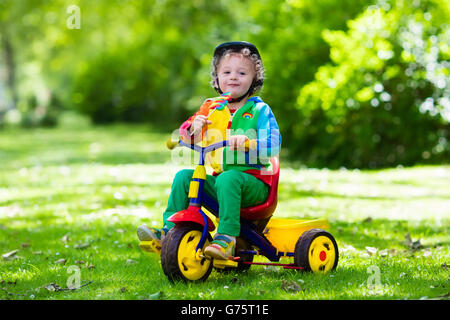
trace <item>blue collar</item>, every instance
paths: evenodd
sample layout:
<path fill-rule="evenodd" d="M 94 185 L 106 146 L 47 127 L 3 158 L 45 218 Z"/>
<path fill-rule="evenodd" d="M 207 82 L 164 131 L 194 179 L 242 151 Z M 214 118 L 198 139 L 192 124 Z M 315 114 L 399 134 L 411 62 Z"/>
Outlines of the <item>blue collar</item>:
<path fill-rule="evenodd" d="M 254 101 L 255 103 L 259 102 L 263 102 L 261 98 L 258 96 L 254 96 L 250 98 L 249 98 L 247 102 L 250 101 Z"/>

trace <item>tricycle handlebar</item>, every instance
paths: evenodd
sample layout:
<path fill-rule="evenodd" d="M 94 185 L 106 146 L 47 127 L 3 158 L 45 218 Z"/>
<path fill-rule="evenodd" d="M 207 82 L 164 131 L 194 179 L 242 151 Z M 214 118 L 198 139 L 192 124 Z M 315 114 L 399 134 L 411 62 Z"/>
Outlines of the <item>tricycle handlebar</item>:
<path fill-rule="evenodd" d="M 178 141 L 175 141 L 170 138 L 169 138 L 166 143 L 167 148 L 171 150 L 178 146 L 184 146 L 192 149 L 196 151 L 210 152 L 211 151 L 224 147 L 228 145 L 228 141 L 226 140 L 216 143 L 213 144 L 206 147 L 201 147 L 195 144 L 189 144 L 184 142 L 180 137 Z M 255 150 L 257 147 L 257 141 L 253 139 L 249 140 L 246 140 L 244 144 L 244 148 L 246 152 L 250 150 Z"/>
<path fill-rule="evenodd" d="M 171 150 L 178 146 L 180 140 L 176 141 L 175 141 L 170 138 L 169 138 L 166 143 L 167 148 Z"/>

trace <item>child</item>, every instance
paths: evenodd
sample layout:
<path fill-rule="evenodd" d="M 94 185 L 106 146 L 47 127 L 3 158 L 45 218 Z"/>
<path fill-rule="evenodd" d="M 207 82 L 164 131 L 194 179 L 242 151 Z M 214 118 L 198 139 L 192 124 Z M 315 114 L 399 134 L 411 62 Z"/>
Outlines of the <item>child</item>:
<path fill-rule="evenodd" d="M 205 184 L 205 191 L 217 200 L 219 205 L 219 225 L 213 241 L 205 250 L 205 255 L 218 259 L 227 259 L 234 255 L 236 238 L 240 233 L 240 208 L 252 206 L 262 203 L 266 200 L 271 182 L 271 176 L 261 171 L 267 169 L 270 165 L 269 159 L 280 152 L 281 137 L 277 123 L 270 107 L 258 97 L 250 97 L 263 87 L 264 70 L 260 55 L 257 49 L 253 44 L 246 42 L 227 42 L 216 47 L 212 60 L 211 83 L 218 93 L 231 92 L 231 97 L 227 106 L 232 116 L 228 125 L 229 132 L 228 145 L 219 155 L 219 164 L 212 164 L 215 171 L 213 175 L 208 175 Z M 167 208 L 163 215 L 164 227 L 160 229 L 149 228 L 145 225 L 140 226 L 137 231 L 140 240 L 161 239 L 175 225 L 167 220 L 171 215 L 188 207 L 188 192 L 193 170 L 185 169 L 178 172 L 175 177 L 172 185 Z M 185 142 L 194 143 L 200 139 L 209 122 L 207 116 L 215 99 L 207 99 L 196 113 L 180 126 L 180 135 Z M 257 140 L 256 159 L 250 159 L 248 152 L 242 151 L 241 147 L 250 137 Z M 247 154 L 242 158 L 242 152 Z"/>

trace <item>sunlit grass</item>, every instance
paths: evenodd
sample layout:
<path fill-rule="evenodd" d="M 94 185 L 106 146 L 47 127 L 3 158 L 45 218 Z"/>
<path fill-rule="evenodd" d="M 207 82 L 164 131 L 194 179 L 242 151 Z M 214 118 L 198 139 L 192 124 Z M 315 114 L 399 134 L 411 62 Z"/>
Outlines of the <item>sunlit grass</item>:
<path fill-rule="evenodd" d="M 361 170 L 292 169 L 283 161 L 276 216 L 296 218 L 328 218 L 331 225 L 330 231 L 336 238 L 340 251 L 340 261 L 336 271 L 326 276 L 301 273 L 280 268 L 253 266 L 246 274 L 213 272 L 205 283 L 196 284 L 170 283 L 163 274 L 157 255 L 144 253 L 137 248 L 136 227 L 143 223 L 160 227 L 173 176 L 184 165 L 171 163 L 171 153 L 164 148 L 167 133 L 159 133 L 149 127 L 117 125 L 104 127 L 92 127 L 86 124 L 80 128 L 69 125 L 56 129 L 8 130 L 0 132 L 0 254 L 18 250 L 13 259 L 0 259 L 0 299 L 305 299 L 412 299 L 441 297 L 449 292 L 449 272 L 450 166 L 434 166 L 367 171 Z M 75 291 L 50 291 L 44 287 L 52 283 L 66 289 L 70 266 L 80 267 L 81 285 L 90 283 Z M 421 240 L 417 250 L 404 243 L 408 233 L 413 241 Z M 295 290 L 288 289 L 285 282 L 296 282 L 300 286 Z M 374 283 L 370 270 L 380 270 Z M 367 247 L 375 247 L 376 253 L 368 251 Z"/>

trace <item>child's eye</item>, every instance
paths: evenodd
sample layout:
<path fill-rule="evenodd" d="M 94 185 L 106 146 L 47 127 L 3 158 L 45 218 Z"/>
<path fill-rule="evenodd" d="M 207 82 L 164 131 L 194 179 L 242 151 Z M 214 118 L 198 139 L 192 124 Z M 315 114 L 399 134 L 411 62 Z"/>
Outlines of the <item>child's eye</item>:
<path fill-rule="evenodd" d="M 246 73 L 244 72 L 240 72 L 240 75 L 246 75 Z"/>

